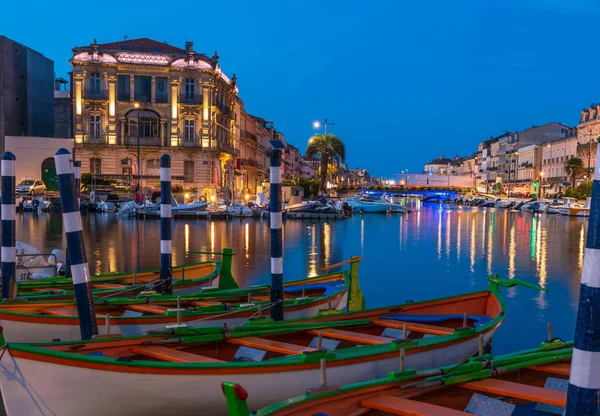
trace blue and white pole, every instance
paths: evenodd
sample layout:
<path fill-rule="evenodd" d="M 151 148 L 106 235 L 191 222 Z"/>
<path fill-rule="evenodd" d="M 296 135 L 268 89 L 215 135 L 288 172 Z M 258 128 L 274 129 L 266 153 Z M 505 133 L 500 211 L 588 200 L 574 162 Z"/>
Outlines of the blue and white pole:
<path fill-rule="evenodd" d="M 271 238 L 271 280 L 270 301 L 272 305 L 271 310 L 271 318 L 276 321 L 283 320 L 284 316 L 283 301 L 283 263 L 282 252 L 283 248 L 282 233 L 281 175 L 281 150 L 277 149 L 271 149 L 270 160 L 270 216 Z"/>
<path fill-rule="evenodd" d="M 581 282 L 570 377 L 567 396 L 566 416 L 597 415 L 600 410 L 600 164 L 596 163 L 592 191 L 590 214 L 583 269 Z M 596 152 L 597 161 L 600 156 L 600 152 Z"/>
<path fill-rule="evenodd" d="M 161 216 L 160 222 L 161 232 L 161 240 L 160 245 L 161 249 L 160 260 L 160 284 L 157 290 L 164 294 L 172 294 L 172 213 L 171 190 L 171 157 L 166 154 L 162 154 L 160 161 L 160 175 L 161 197 L 161 204 L 160 208 Z"/>
<path fill-rule="evenodd" d="M 75 187 L 76 197 L 78 200 L 78 204 L 79 202 L 80 197 L 81 179 L 81 162 L 79 161 L 73 161 L 73 165 L 75 181 Z"/>
<path fill-rule="evenodd" d="M 67 241 L 67 254 L 69 259 L 75 294 L 76 303 L 80 326 L 81 339 L 91 339 L 93 335 L 97 335 L 98 331 L 92 296 L 89 266 L 87 260 L 82 230 L 82 222 L 76 192 L 71 153 L 62 147 L 55 155 L 55 162 L 63 216 L 63 223 Z"/>
<path fill-rule="evenodd" d="M 13 296 L 16 277 L 16 235 L 15 231 L 16 213 L 15 188 L 16 184 L 15 174 L 16 170 L 15 165 L 15 155 L 10 152 L 5 152 L 2 156 L 1 167 L 0 165 L 2 187 L 1 198 L 1 224 L 2 238 L 1 247 L 2 295 L 3 300 Z"/>

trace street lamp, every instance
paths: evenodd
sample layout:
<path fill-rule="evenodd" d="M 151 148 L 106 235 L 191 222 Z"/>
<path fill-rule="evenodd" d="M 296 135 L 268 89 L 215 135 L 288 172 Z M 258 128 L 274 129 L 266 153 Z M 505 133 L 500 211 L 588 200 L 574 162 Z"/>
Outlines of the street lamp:
<path fill-rule="evenodd" d="M 138 178 L 138 193 L 140 193 L 141 189 L 141 182 L 142 178 L 141 171 L 140 148 L 140 103 L 136 102 L 133 105 L 137 110 L 137 164 L 138 170 L 137 174 Z"/>
<path fill-rule="evenodd" d="M 313 123 L 313 127 L 316 129 L 320 128 L 323 124 L 324 128 L 324 133 L 326 136 L 327 132 L 327 126 L 330 125 L 336 125 L 333 123 L 328 122 L 328 118 L 326 118 L 325 117 L 324 122 L 318 121 L 314 121 Z"/>

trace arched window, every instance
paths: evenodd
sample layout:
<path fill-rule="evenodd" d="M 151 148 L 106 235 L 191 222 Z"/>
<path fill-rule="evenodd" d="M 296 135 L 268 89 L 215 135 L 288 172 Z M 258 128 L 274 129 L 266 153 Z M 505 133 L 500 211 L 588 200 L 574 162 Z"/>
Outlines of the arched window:
<path fill-rule="evenodd" d="M 127 115 L 127 136 L 134 138 L 138 138 L 138 132 L 140 138 L 160 138 L 160 118 L 158 114 L 153 111 L 147 110 L 132 110 Z"/>

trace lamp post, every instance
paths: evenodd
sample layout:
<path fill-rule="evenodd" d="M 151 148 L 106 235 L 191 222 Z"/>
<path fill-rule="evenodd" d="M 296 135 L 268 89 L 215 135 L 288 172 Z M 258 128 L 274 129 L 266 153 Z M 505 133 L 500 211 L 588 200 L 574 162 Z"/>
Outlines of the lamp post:
<path fill-rule="evenodd" d="M 325 117 L 324 122 L 318 121 L 313 122 L 313 127 L 316 128 L 320 128 L 322 124 L 324 127 L 324 133 L 326 136 L 327 132 L 327 126 L 330 125 L 336 125 L 333 123 L 328 122 L 328 118 L 326 118 Z"/>
<path fill-rule="evenodd" d="M 137 163 L 138 173 L 137 171 L 138 181 L 138 185 L 137 183 L 138 190 L 138 194 L 140 194 L 141 190 L 141 182 L 142 178 L 141 171 L 140 148 L 140 105 L 137 101 L 136 103 L 135 101 L 134 106 L 137 110 Z"/>
<path fill-rule="evenodd" d="M 590 132 L 588 133 L 590 137 L 589 140 L 588 159 L 587 178 L 586 183 L 589 184 L 589 181 L 591 177 L 591 162 L 592 142 L 592 137 L 593 133 L 590 129 Z"/>

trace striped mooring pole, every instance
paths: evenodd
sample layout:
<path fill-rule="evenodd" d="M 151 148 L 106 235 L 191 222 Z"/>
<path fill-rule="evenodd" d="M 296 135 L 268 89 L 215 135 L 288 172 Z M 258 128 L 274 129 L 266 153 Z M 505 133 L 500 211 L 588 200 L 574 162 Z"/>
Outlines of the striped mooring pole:
<path fill-rule="evenodd" d="M 567 396 L 566 416 L 579 416 L 596 415 L 600 413 L 600 166 L 597 162 L 595 167 L 589 220 L 583 270 L 581 279 L 579 301 L 574 340 L 570 377 Z M 597 152 L 596 159 L 600 161 L 600 152 Z"/>
<path fill-rule="evenodd" d="M 172 218 L 171 185 L 171 157 L 166 154 L 162 154 L 160 161 L 160 175 L 161 197 L 161 203 L 160 210 L 161 216 L 160 221 L 161 237 L 160 245 L 161 249 L 160 260 L 160 283 L 157 288 L 160 293 L 167 294 L 172 294 Z"/>
<path fill-rule="evenodd" d="M 10 152 L 5 152 L 2 156 L 1 166 L 0 166 L 2 186 L 1 199 L 1 224 L 2 240 L 1 247 L 2 295 L 2 299 L 7 299 L 13 296 L 16 277 L 16 237 L 15 228 L 16 208 L 15 191 L 16 181 L 15 176 L 16 168 L 15 155 Z"/>
<path fill-rule="evenodd" d="M 272 305 L 271 310 L 271 318 L 275 321 L 284 320 L 283 295 L 283 265 L 282 250 L 283 252 L 282 229 L 281 176 L 281 150 L 277 149 L 271 149 L 270 158 L 270 193 L 269 198 L 271 238 L 271 278 L 270 301 Z"/>
<path fill-rule="evenodd" d="M 81 162 L 79 161 L 73 161 L 73 166 L 75 179 L 76 197 L 79 203 L 80 196 L 81 180 Z"/>
<path fill-rule="evenodd" d="M 75 180 L 75 184 L 77 203 L 80 208 L 80 199 L 79 201 L 80 193 L 80 185 L 81 175 L 80 171 L 81 163 L 80 161 L 73 161 L 73 167 Z M 65 255 L 65 277 L 72 278 L 69 258 L 68 255 L 68 249 Z"/>
<path fill-rule="evenodd" d="M 54 154 L 62 211 L 64 229 L 67 241 L 67 255 L 70 261 L 70 266 L 74 287 L 76 304 L 80 327 L 81 339 L 91 339 L 93 335 L 97 335 L 98 331 L 91 289 L 90 272 L 85 249 L 85 243 L 83 238 L 82 223 L 76 191 L 71 154 L 67 149 L 61 148 Z"/>

